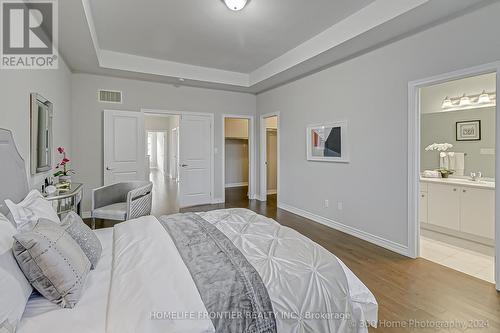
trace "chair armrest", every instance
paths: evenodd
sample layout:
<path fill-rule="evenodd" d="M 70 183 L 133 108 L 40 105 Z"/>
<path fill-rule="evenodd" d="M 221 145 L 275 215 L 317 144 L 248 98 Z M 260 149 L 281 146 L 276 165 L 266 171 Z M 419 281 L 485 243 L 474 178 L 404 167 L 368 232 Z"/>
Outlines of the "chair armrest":
<path fill-rule="evenodd" d="M 92 190 L 92 211 L 98 208 L 117 203 L 126 201 L 129 188 L 122 183 L 118 183 L 110 185 L 97 188 Z"/>
<path fill-rule="evenodd" d="M 127 197 L 127 219 L 131 219 L 146 215 L 151 215 L 152 197 L 152 192 L 153 184 L 150 182 L 144 185 L 132 190 L 128 192 Z"/>

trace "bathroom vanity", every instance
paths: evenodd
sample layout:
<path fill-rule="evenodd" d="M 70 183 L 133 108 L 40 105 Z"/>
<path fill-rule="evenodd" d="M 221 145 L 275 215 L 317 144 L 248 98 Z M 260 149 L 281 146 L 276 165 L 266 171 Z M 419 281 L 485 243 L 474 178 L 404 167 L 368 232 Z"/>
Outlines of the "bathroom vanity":
<path fill-rule="evenodd" d="M 475 181 L 457 178 L 421 178 L 420 185 L 420 200 L 419 217 L 422 228 L 469 240 L 487 245 L 494 245 L 495 205 L 495 183 L 491 181 Z"/>

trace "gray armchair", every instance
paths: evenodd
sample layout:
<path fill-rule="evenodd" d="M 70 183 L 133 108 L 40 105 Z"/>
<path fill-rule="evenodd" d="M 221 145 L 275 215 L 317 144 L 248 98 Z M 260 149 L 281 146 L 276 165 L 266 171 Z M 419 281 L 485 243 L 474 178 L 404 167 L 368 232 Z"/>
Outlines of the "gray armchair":
<path fill-rule="evenodd" d="M 128 220 L 142 216 L 150 215 L 152 204 L 152 182 L 146 181 L 131 181 L 129 182 L 122 182 L 98 188 L 92 191 L 92 211 L 91 209 L 92 224 L 94 224 L 96 218 L 103 219 L 121 221 Z"/>

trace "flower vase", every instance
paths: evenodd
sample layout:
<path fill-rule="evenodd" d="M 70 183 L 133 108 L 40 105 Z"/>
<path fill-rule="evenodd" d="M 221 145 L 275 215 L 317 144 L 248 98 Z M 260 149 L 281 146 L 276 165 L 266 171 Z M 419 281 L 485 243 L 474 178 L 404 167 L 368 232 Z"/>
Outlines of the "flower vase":
<path fill-rule="evenodd" d="M 59 177 L 59 182 L 62 183 L 71 183 L 71 176 L 69 175 L 62 175 L 60 176 Z"/>

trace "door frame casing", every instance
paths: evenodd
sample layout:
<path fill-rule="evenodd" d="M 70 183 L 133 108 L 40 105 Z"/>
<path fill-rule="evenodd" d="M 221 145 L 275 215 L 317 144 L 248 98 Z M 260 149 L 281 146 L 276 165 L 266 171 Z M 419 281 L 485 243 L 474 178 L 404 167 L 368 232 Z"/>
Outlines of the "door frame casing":
<path fill-rule="evenodd" d="M 177 136 L 177 141 L 176 139 L 177 144 L 176 151 L 177 152 L 175 159 L 174 156 L 170 156 L 170 148 L 169 151 L 169 164 L 170 162 L 169 169 L 169 178 L 174 180 L 178 183 L 178 163 L 179 145 L 178 147 L 179 139 L 179 126 L 174 128 L 173 128 L 171 132 L 171 136 L 170 140 L 174 141 L 173 140 L 174 136 Z M 172 170 L 170 170 L 170 169 L 172 165 L 175 166 L 175 177 L 172 177 Z M 170 159 L 170 158 L 174 159 L 173 163 L 171 163 Z"/>
<path fill-rule="evenodd" d="M 419 204 L 420 182 L 420 143 L 421 137 L 420 133 L 421 129 L 420 95 L 419 93 L 421 88 L 460 79 L 491 73 L 496 73 L 496 92 L 500 91 L 500 61 L 498 61 L 434 76 L 414 81 L 408 82 L 408 198 L 408 255 L 415 259 L 420 253 L 420 233 Z M 495 124 L 496 133 L 495 144 L 495 259 L 495 273 L 496 289 L 500 291 L 500 213 L 500 195 L 497 195 L 497 189 L 500 184 L 498 180 L 500 173 L 500 116 L 498 113 L 499 98 L 497 93 Z"/>
<path fill-rule="evenodd" d="M 266 166 L 267 156 L 267 139 L 266 134 L 265 119 L 276 116 L 277 118 L 277 202 L 280 202 L 280 162 L 280 139 L 281 135 L 280 128 L 280 111 L 275 111 L 277 112 L 273 112 L 260 115 L 260 127 L 259 125 L 260 132 L 260 162 L 259 173 L 260 177 L 259 182 L 260 186 L 259 190 L 259 195 L 257 199 L 261 201 L 267 201 L 267 170 Z"/>
<path fill-rule="evenodd" d="M 210 149 L 210 165 L 211 169 L 210 176 L 210 199 L 212 204 L 215 203 L 214 194 L 215 163 L 214 160 L 215 143 L 214 138 L 214 113 L 205 112 L 200 112 L 180 111 L 170 110 L 154 109 L 150 109 L 142 108 L 141 112 L 145 114 L 155 114 L 161 116 L 178 116 L 182 117 L 183 115 L 188 116 L 199 116 L 208 117 L 210 121 L 210 138 L 211 142 Z M 179 121 L 179 134 L 181 130 Z M 178 165 L 178 175 L 180 174 Z M 182 186 L 181 182 L 178 186 Z"/>
<path fill-rule="evenodd" d="M 225 134 L 225 121 L 227 118 L 242 119 L 248 119 L 248 137 L 249 153 L 248 196 L 249 199 L 255 199 L 256 197 L 255 191 L 256 177 L 256 173 L 255 158 L 256 154 L 255 147 L 255 139 L 254 116 L 248 115 L 223 114 L 221 123 L 222 127 L 222 142 L 221 146 L 222 154 L 222 174 L 221 172 L 222 180 L 222 202 L 225 202 Z"/>

